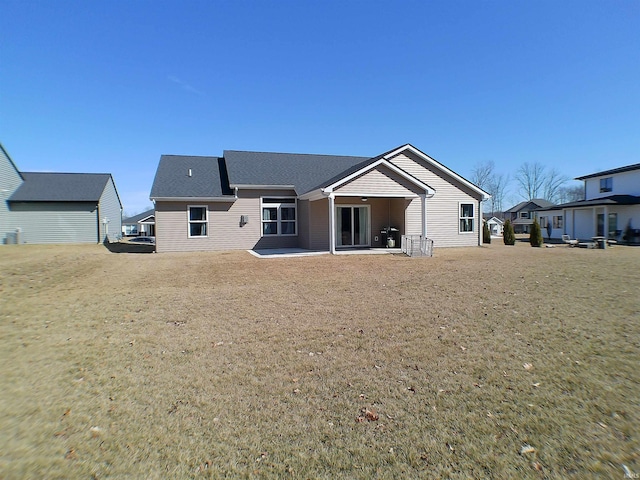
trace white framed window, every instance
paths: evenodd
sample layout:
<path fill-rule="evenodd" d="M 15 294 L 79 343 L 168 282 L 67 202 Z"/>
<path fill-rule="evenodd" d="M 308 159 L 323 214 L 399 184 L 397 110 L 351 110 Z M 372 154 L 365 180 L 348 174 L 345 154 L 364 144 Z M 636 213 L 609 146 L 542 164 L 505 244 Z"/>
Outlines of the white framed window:
<path fill-rule="evenodd" d="M 192 206 L 188 206 L 187 210 L 188 222 L 188 238 L 208 237 L 208 210 L 207 206 L 197 205 Z"/>
<path fill-rule="evenodd" d="M 529 219 L 529 212 L 527 211 L 523 212 L 520 212 L 520 218 L 523 219 Z"/>
<path fill-rule="evenodd" d="M 600 179 L 600 193 L 609 192 L 613 191 L 612 190 L 612 177 L 608 177 Z"/>
<path fill-rule="evenodd" d="M 474 204 L 468 203 L 461 203 L 459 206 L 459 232 L 463 233 L 474 232 Z"/>
<path fill-rule="evenodd" d="M 297 201 L 295 197 L 261 197 L 262 227 L 262 236 L 293 236 L 297 235 Z"/>
<path fill-rule="evenodd" d="M 553 228 L 558 229 L 564 228 L 563 227 L 563 216 L 561 215 L 559 216 L 553 216 Z"/>

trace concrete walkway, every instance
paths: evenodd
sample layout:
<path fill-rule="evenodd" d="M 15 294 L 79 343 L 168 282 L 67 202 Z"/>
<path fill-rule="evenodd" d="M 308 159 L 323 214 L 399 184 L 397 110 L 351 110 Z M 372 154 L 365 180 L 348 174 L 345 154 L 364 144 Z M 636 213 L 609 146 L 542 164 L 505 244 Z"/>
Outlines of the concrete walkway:
<path fill-rule="evenodd" d="M 280 249 L 270 249 L 248 250 L 249 253 L 259 258 L 283 258 L 309 256 L 326 255 L 330 253 L 327 251 L 316 251 L 297 248 L 284 248 Z M 353 255 L 376 254 L 401 254 L 402 252 L 400 248 L 365 248 L 359 249 L 336 250 L 336 255 Z"/>

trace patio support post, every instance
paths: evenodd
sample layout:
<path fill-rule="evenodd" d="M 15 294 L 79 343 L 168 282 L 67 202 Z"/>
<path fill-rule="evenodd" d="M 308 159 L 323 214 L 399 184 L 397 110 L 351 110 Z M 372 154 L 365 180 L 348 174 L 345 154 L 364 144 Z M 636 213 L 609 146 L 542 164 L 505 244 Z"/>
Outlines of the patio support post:
<path fill-rule="evenodd" d="M 421 232 L 422 237 L 425 238 L 427 237 L 427 228 L 426 207 L 426 194 L 422 194 L 420 195 L 421 207 L 421 214 L 422 212 L 421 219 L 422 219 Z"/>
<path fill-rule="evenodd" d="M 597 231 L 597 211 L 596 207 L 593 207 L 592 211 L 592 215 L 593 227 L 594 229 L 592 233 L 592 236 L 597 236 L 598 232 Z"/>
<path fill-rule="evenodd" d="M 335 196 L 332 192 L 329 196 L 329 223 L 330 241 L 329 250 L 331 254 L 335 254 L 336 237 L 335 224 Z"/>
<path fill-rule="evenodd" d="M 604 209 L 604 222 L 603 235 L 605 238 L 605 245 L 609 235 L 608 236 L 609 230 L 608 208 L 605 204 Z"/>

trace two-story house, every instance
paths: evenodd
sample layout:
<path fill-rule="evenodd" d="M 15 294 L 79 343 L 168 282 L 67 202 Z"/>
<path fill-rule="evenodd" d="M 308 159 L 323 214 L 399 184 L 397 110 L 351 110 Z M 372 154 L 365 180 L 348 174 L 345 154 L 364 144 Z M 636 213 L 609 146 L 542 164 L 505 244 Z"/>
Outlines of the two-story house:
<path fill-rule="evenodd" d="M 553 228 L 552 238 L 560 238 L 562 234 L 567 234 L 576 239 L 588 240 L 595 236 L 605 236 L 612 239 L 634 242 L 640 241 L 640 163 L 594 173 L 575 178 L 584 182 L 585 196 L 584 200 L 562 204 L 548 209 L 541 209 L 536 212 L 544 232 L 547 221 L 560 215 L 564 218 L 563 227 Z M 628 228 L 630 232 L 630 238 L 624 238 Z"/>
<path fill-rule="evenodd" d="M 504 220 L 510 220 L 511 223 L 516 234 L 529 233 L 531 225 L 532 225 L 534 220 L 536 211 L 541 208 L 549 208 L 555 205 L 547 200 L 537 198 L 530 200 L 524 201 L 505 211 L 504 214 Z"/>

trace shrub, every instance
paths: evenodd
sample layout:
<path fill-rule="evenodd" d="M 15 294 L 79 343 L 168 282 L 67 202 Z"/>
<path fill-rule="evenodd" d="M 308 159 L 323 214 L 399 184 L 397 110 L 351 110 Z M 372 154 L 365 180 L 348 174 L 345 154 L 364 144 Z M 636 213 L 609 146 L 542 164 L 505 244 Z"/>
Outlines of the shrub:
<path fill-rule="evenodd" d="M 539 224 L 535 218 L 531 228 L 530 232 L 530 236 L 529 240 L 532 247 L 541 247 L 544 243 L 541 229 Z"/>
<path fill-rule="evenodd" d="M 492 243 L 491 242 L 491 235 L 489 227 L 487 223 L 485 222 L 483 226 L 483 243 L 488 244 Z"/>
<path fill-rule="evenodd" d="M 515 235 L 511 221 L 507 219 L 504 225 L 503 230 L 503 240 L 505 245 L 515 245 L 515 241 L 516 241 Z"/>

